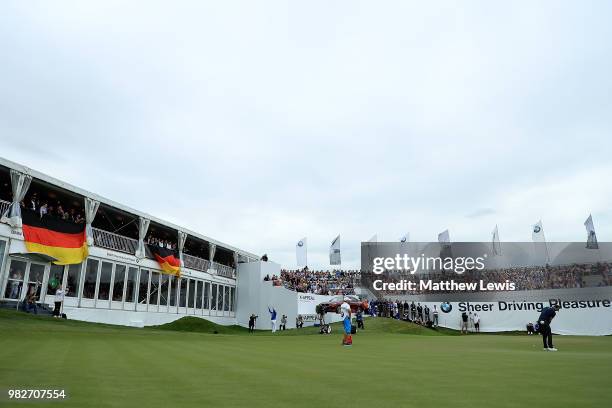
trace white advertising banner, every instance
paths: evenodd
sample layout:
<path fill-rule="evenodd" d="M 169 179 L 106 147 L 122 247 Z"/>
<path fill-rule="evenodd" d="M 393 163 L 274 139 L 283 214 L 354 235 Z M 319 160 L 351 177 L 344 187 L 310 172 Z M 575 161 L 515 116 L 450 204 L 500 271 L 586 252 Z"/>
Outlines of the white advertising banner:
<path fill-rule="evenodd" d="M 316 311 L 316 306 L 321 303 L 331 300 L 334 296 L 324 295 L 319 295 L 308 293 L 297 293 L 297 313 L 303 316 L 306 325 L 311 325 L 318 321 Z M 340 321 L 340 315 L 332 313 L 327 313 L 324 320 L 329 323 Z"/>
<path fill-rule="evenodd" d="M 538 297 L 530 296 L 530 292 L 516 293 L 506 296 L 501 295 L 491 299 L 474 301 L 469 300 L 439 301 L 420 301 L 415 298 L 415 303 L 419 302 L 422 306 L 427 305 L 432 311 L 435 305 L 439 313 L 439 326 L 457 329 L 461 328 L 462 312 L 468 313 L 469 328 L 473 330 L 473 317 L 475 313 L 479 316 L 480 324 L 480 330 L 484 332 L 495 332 L 525 330 L 528 322 L 536 323 L 542 308 L 557 304 L 561 307 L 551 325 L 553 333 L 568 335 L 612 335 L 612 293 L 604 288 L 599 288 L 601 293 L 595 295 L 586 291 L 584 296 L 580 296 L 581 290 L 561 291 L 557 290 L 543 291 L 537 291 Z"/>

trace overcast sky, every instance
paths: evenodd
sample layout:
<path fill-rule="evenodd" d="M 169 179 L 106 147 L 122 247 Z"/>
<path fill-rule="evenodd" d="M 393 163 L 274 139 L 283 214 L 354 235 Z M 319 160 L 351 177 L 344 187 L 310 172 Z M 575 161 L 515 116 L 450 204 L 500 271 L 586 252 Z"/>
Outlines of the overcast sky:
<path fill-rule="evenodd" d="M 373 2 L 339 1 L 280 2 L 264 1 L 65 2 L 3 1 L 0 6 L 0 155 L 93 192 L 244 249 L 268 256 L 288 267 L 295 267 L 295 243 L 308 236 L 310 266 L 328 268 L 328 244 L 341 233 L 344 267 L 355 267 L 359 261 L 359 242 L 378 234 L 379 241 L 396 241 L 409 230 L 412 241 L 436 241 L 437 234 L 448 227 L 452 241 L 489 241 L 493 227 L 498 224 L 502 242 L 531 240 L 531 226 L 541 218 L 548 241 L 585 240 L 584 221 L 592 211 L 599 241 L 612 241 L 612 1 L 465 2 Z"/>

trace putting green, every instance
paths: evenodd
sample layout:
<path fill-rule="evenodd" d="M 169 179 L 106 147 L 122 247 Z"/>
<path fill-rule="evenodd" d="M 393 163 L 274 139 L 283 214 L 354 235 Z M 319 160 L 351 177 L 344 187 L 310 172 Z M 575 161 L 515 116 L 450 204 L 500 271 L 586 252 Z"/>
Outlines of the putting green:
<path fill-rule="evenodd" d="M 187 319 L 162 328 L 136 329 L 36 317 L 8 311 L 0 312 L 0 406 L 83 407 L 199 407 L 237 406 L 264 407 L 276 406 L 399 407 L 608 407 L 612 398 L 609 374 L 612 364 L 612 337 L 555 337 L 558 353 L 541 351 L 541 337 L 521 335 L 450 335 L 387 319 L 366 320 L 366 330 L 355 335 L 353 348 L 342 348 L 339 329 L 329 336 L 315 335 L 315 328 L 274 334 L 260 332 L 253 335 L 238 327 L 222 328 L 199 320 Z M 69 398 L 56 402 L 18 402 L 7 400 L 7 390 L 12 388 L 65 389 Z"/>

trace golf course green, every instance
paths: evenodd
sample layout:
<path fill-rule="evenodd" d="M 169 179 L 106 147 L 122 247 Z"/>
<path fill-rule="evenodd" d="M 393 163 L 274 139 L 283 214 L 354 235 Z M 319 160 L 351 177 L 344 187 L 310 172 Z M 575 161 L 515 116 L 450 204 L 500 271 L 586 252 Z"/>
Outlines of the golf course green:
<path fill-rule="evenodd" d="M 605 407 L 611 404 L 612 337 L 554 336 L 558 352 L 543 352 L 540 337 L 521 335 L 462 335 L 447 330 L 438 332 L 403 322 L 380 318 L 366 320 L 366 330 L 356 333 L 353 347 L 341 347 L 341 331 L 336 327 L 331 335 L 318 335 L 315 328 L 276 333 L 262 332 L 251 334 L 241 327 L 221 327 L 197 318 L 185 318 L 171 324 L 154 328 L 139 329 L 61 320 L 2 310 L 0 316 L 0 406 L 89 407 L 218 407 L 233 406 L 256 407 L 471 407 Z M 9 389 L 65 389 L 66 398 L 58 401 L 16 400 L 7 398 Z"/>

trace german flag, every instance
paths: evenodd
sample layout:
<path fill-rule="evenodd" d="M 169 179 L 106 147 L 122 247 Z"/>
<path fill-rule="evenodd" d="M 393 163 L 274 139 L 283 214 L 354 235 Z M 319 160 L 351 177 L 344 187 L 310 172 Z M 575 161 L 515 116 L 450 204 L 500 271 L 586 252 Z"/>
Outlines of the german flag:
<path fill-rule="evenodd" d="M 26 247 L 29 252 L 45 254 L 56 259 L 53 263 L 59 265 L 78 264 L 84 261 L 88 255 L 88 247 L 86 237 L 85 224 L 77 224 L 57 219 L 47 216 L 41 218 L 36 212 L 22 208 L 22 229 Z"/>
<path fill-rule="evenodd" d="M 168 274 L 174 275 L 178 277 L 180 276 L 180 261 L 175 255 L 174 251 L 169 249 L 160 247 L 156 245 L 148 245 L 149 249 L 159 264 L 162 271 Z"/>

